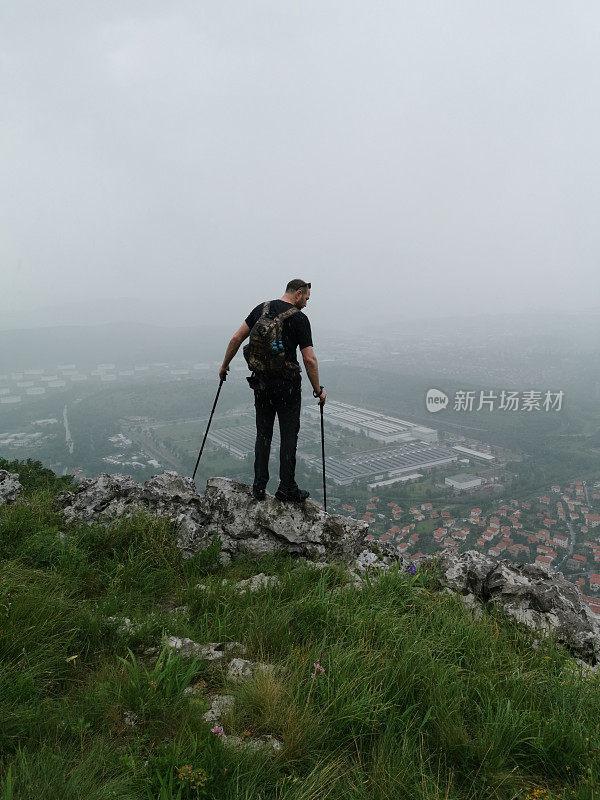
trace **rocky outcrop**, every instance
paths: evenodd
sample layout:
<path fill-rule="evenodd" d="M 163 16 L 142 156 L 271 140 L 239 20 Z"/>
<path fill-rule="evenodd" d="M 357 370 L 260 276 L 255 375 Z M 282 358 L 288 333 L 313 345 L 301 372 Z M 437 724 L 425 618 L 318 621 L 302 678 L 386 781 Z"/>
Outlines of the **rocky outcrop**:
<path fill-rule="evenodd" d="M 367 523 L 342 516 L 325 514 L 317 505 L 309 500 L 302 504 L 283 503 L 271 496 L 260 502 L 253 498 L 250 487 L 226 478 L 209 478 L 204 496 L 198 495 L 191 479 L 182 477 L 173 472 L 165 472 L 141 484 L 126 476 L 102 474 L 96 478 L 83 481 L 75 491 L 62 493 L 56 500 L 68 520 L 106 523 L 141 509 L 169 518 L 177 524 L 179 546 L 186 558 L 207 546 L 216 533 L 221 538 L 223 563 L 240 554 L 256 557 L 279 550 L 284 550 L 293 556 L 351 561 L 360 553 L 368 527 Z"/>
<path fill-rule="evenodd" d="M 0 505 L 16 503 L 23 490 L 18 474 L 9 472 L 0 468 Z"/>
<path fill-rule="evenodd" d="M 242 554 L 257 557 L 281 549 L 293 556 L 301 556 L 311 559 L 324 557 L 349 561 L 359 552 L 368 527 L 366 523 L 337 515 L 327 515 L 318 506 L 309 500 L 302 504 L 284 503 L 269 495 L 261 503 L 254 500 L 250 488 L 240 483 L 223 478 L 212 478 L 207 482 L 205 501 L 212 520 L 222 538 L 224 550 L 231 555 Z"/>
<path fill-rule="evenodd" d="M 169 518 L 177 524 L 178 544 L 185 558 L 207 547 L 215 533 L 221 538 L 223 564 L 240 554 L 256 557 L 278 550 L 317 562 L 313 565 L 321 567 L 332 561 L 343 561 L 349 566 L 349 584 L 341 589 L 364 585 L 365 580 L 396 568 L 403 572 L 412 572 L 436 560 L 431 557 L 422 558 L 419 565 L 405 562 L 391 543 L 366 543 L 367 523 L 336 515 L 327 515 L 310 500 L 301 505 L 283 503 L 270 496 L 259 502 L 253 498 L 250 487 L 226 478 L 213 478 L 208 481 L 204 496 L 198 495 L 193 480 L 166 471 L 142 484 L 124 476 L 103 474 L 80 484 L 75 491 L 61 494 L 57 501 L 67 520 L 107 523 L 141 509 Z M 508 617 L 537 631 L 551 632 L 578 658 L 593 666 L 600 662 L 600 620 L 581 600 L 575 586 L 558 573 L 537 565 L 519 565 L 507 560 L 497 561 L 474 551 L 458 555 L 446 554 L 440 558 L 442 588 L 458 594 L 466 605 L 478 616 L 484 609 L 500 608 Z M 277 587 L 277 578 L 261 574 L 236 584 L 236 592 L 272 590 Z M 178 652 L 199 655 L 187 640 L 173 640 L 171 648 Z M 14 475 L 0 472 L 0 484 L 14 487 L 6 496 L 15 498 Z"/>
<path fill-rule="evenodd" d="M 566 580 L 561 572 L 556 572 L 541 566 L 530 564 L 520 565 L 507 560 L 498 561 L 475 551 L 469 551 L 460 555 L 447 555 L 440 558 L 442 585 L 459 594 L 470 607 L 476 609 L 478 605 L 489 610 L 495 606 L 500 608 L 506 616 L 536 631 L 554 634 L 573 655 L 589 664 L 596 665 L 600 660 L 600 618 L 591 612 L 581 599 L 574 584 Z"/>
<path fill-rule="evenodd" d="M 210 520 L 203 498 L 197 494 L 195 486 L 192 480 L 168 471 L 150 479 L 144 483 L 135 482 L 130 476 L 101 474 L 96 477 L 81 482 L 74 492 L 63 492 L 56 498 L 56 504 L 62 511 L 67 521 L 81 521 L 87 523 L 109 523 L 120 518 L 129 516 L 141 510 L 168 518 L 177 524 L 180 545 L 187 548 L 189 554 L 208 545 L 212 531 L 207 527 Z"/>

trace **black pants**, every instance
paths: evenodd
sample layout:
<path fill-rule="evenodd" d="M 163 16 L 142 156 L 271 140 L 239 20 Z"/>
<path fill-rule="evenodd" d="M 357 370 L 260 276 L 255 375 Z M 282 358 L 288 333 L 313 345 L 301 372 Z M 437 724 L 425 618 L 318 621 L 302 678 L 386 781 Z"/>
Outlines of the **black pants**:
<path fill-rule="evenodd" d="M 301 382 L 297 380 L 291 381 L 282 379 L 276 380 L 272 379 L 254 388 L 255 400 L 257 434 L 255 447 L 254 484 L 255 489 L 265 489 L 269 479 L 269 460 L 275 415 L 278 417 L 281 443 L 280 450 L 280 479 L 279 488 L 284 491 L 291 492 L 298 488 L 295 479 L 297 441 L 300 425 L 301 391 Z"/>

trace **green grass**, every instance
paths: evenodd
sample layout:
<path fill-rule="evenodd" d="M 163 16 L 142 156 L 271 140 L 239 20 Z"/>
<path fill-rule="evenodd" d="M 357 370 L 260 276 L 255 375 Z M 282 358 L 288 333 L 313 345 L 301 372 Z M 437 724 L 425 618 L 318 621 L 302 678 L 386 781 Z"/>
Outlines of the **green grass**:
<path fill-rule="evenodd" d="M 583 677 L 569 665 L 569 654 L 548 640 L 534 649 L 531 634 L 493 614 L 476 621 L 456 598 L 437 592 L 435 572 L 392 573 L 357 590 L 332 591 L 346 582 L 345 569 L 338 564 L 321 571 L 278 554 L 255 561 L 241 558 L 228 567 L 218 567 L 218 548 L 182 563 L 171 524 L 139 514 L 108 529 L 64 524 L 51 503 L 60 486 L 32 482 L 27 505 L 0 508 L 0 800 L 107 800 L 213 798 L 276 800 L 415 798 L 419 800 L 464 800 L 526 798 L 595 800 L 600 769 L 600 680 Z M 187 636 L 198 642 L 237 640 L 245 644 L 249 658 L 275 664 L 276 671 L 231 685 L 221 662 L 185 661 L 161 649 L 157 658 L 144 655 L 145 648 L 160 647 L 165 635 Z M 272 735 L 284 742 L 282 752 L 272 755 L 232 750 L 201 719 L 214 693 L 234 694 L 237 702 L 222 722 L 228 735 Z M 280 586 L 254 594 L 238 594 L 231 583 L 262 571 L 279 576 Z M 135 627 L 123 632 L 108 616 L 128 617 Z M 186 686 L 202 682 L 201 694 L 184 696 Z M 190 615 L 174 614 L 170 608 L 186 604 Z M 136 726 L 127 725 L 124 711 L 136 714 Z M 311 678 L 317 658 L 326 671 Z"/>

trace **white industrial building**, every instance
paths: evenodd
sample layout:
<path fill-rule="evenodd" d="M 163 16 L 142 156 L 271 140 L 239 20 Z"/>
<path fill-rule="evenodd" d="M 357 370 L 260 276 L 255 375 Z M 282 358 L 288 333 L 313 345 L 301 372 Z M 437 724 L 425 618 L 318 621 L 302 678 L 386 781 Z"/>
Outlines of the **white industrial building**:
<path fill-rule="evenodd" d="M 489 462 L 496 460 L 494 455 L 462 446 L 455 445 L 453 449 L 477 459 L 480 459 L 484 461 Z"/>
<path fill-rule="evenodd" d="M 458 474 L 445 478 L 445 484 L 455 489 L 462 490 L 476 488 L 482 485 L 483 481 L 482 479 L 472 474 L 466 473 L 458 473 Z"/>
<path fill-rule="evenodd" d="M 415 472 L 410 474 L 384 480 L 368 484 L 368 488 L 372 490 L 379 487 L 391 485 L 397 483 L 405 483 L 411 481 L 416 480 L 423 477 L 423 473 Z"/>
<path fill-rule="evenodd" d="M 337 401 L 327 400 L 327 422 L 351 430 L 361 433 L 385 444 L 417 441 L 428 442 L 437 442 L 438 435 L 436 430 L 400 419 L 391 417 L 366 409 L 357 407 Z M 320 411 L 318 405 L 310 404 L 306 407 L 306 412 L 314 417 L 320 417 Z"/>

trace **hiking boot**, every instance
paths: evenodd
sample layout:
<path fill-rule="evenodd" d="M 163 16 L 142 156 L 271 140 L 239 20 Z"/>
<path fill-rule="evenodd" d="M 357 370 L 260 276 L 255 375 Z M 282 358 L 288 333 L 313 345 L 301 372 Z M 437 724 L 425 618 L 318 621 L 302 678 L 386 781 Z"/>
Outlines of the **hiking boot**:
<path fill-rule="evenodd" d="M 309 492 L 305 490 L 302 490 L 297 487 L 294 491 L 288 492 L 278 489 L 275 494 L 276 498 L 281 501 L 298 502 L 296 503 L 304 502 L 309 496 Z"/>
<path fill-rule="evenodd" d="M 253 496 L 255 500 L 260 501 L 265 500 L 265 489 L 257 488 L 253 487 L 252 492 Z"/>

